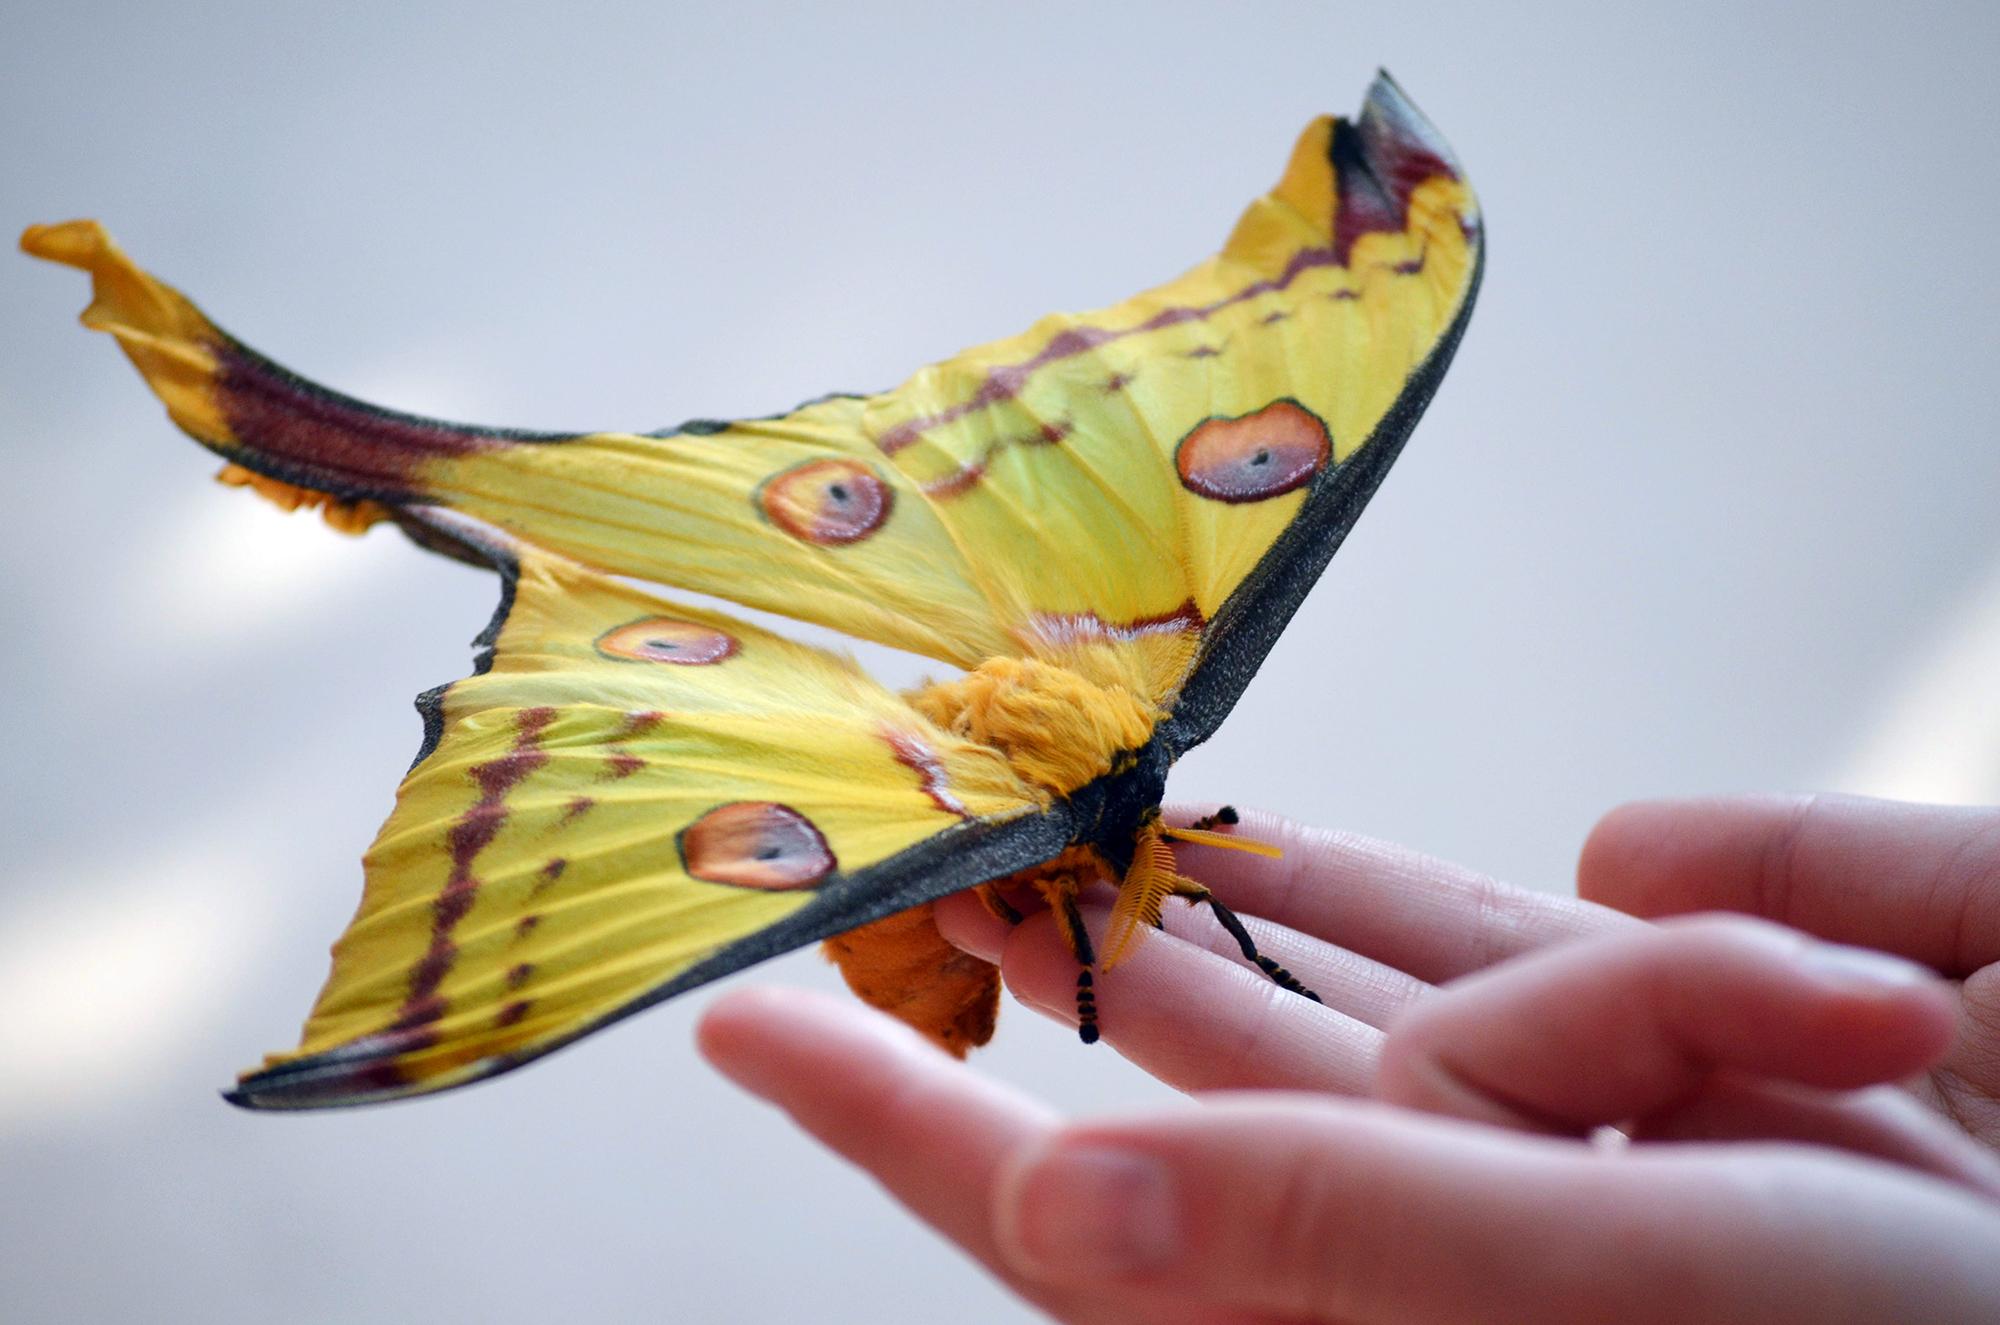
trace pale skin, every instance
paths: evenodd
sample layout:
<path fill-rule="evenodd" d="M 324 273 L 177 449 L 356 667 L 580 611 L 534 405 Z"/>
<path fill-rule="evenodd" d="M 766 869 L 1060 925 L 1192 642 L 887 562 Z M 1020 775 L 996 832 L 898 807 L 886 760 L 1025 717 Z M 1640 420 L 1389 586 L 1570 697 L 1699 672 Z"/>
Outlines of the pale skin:
<path fill-rule="evenodd" d="M 1581 855 L 1578 900 L 1519 890 L 1397 847 L 1248 813 L 1238 831 L 1284 846 L 1282 862 L 1184 845 L 1180 865 L 1244 918 L 1259 945 L 1321 995 L 1323 1007 L 1283 992 L 1245 964 L 1209 916 L 1170 908 L 1168 925 L 1097 981 L 1105 1040 L 1144 1070 L 1205 1100 L 1194 1110 L 1077 1123 L 951 1060 L 899 1025 L 850 1002 L 794 991 L 748 988 L 717 1001 L 701 1023 L 703 1051 L 735 1082 L 779 1106 L 1039 1309 L 1067 1322 L 1813 1321 L 1991 1321 L 2000 1310 L 2000 813 L 1842 799 L 1762 797 L 1629 805 L 1600 822 Z M 1051 1018 L 1074 1019 L 1075 965 L 1045 912 L 1011 929 L 966 895 L 940 904 L 939 925 L 961 948 L 999 963 L 1015 997 Z M 1092 932 L 1101 935 L 1109 897 L 1085 907 Z"/>

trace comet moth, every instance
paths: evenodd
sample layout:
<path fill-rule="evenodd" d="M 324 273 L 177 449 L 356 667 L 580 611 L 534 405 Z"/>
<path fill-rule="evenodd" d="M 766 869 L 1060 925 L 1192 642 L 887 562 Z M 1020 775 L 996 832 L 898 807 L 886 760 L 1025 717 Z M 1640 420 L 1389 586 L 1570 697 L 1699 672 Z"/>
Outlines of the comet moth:
<path fill-rule="evenodd" d="M 1442 138 L 1384 74 L 1356 117 L 1308 124 L 1274 189 L 1250 204 L 1219 253 L 1167 283 L 1093 314 L 1049 316 L 1019 335 L 964 351 L 877 395 L 827 395 L 776 418 L 693 422 L 657 432 L 556 434 L 450 424 L 373 406 L 305 380 L 247 347 L 134 263 L 90 220 L 29 229 L 27 252 L 89 271 L 95 292 L 83 322 L 113 335 L 181 428 L 225 461 L 220 477 L 351 532 L 393 522 L 423 548 L 491 569 L 502 591 L 469 675 L 421 696 L 424 740 L 365 864 L 364 896 L 297 1045 L 244 1075 L 229 1099 L 256 1109 L 351 1105 L 442 1090 L 508 1071 L 648 1006 L 784 951 L 822 939 L 855 990 L 958 1054 L 989 1039 L 998 1005 L 996 969 L 948 947 L 931 920 L 934 899 L 971 888 L 1004 910 L 1007 886 L 1040 890 L 1078 956 L 1080 1026 L 1095 1036 L 1094 965 L 1117 957 L 1174 896 L 1213 902 L 1174 869 L 1169 836 L 1229 841 L 1218 823 L 1170 830 L 1157 810 L 1174 760 L 1215 732 L 1391 466 L 1449 362 L 1470 313 L 1483 259 L 1475 196 Z M 901 694 L 875 683 L 848 658 L 671 596 L 676 589 L 739 604 L 941 660 L 960 674 Z M 1101 879 L 1120 889 L 1110 938 L 1099 954 L 1077 918 L 1076 891 Z M 1219 905 L 1215 915 L 1274 978 L 1297 989 Z"/>

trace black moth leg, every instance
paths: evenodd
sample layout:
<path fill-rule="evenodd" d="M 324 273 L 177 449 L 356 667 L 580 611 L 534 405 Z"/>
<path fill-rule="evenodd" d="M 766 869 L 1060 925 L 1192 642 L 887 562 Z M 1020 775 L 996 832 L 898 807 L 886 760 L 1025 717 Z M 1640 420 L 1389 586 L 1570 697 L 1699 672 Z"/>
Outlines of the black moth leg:
<path fill-rule="evenodd" d="M 1094 951 L 1074 896 L 1064 896 L 1059 912 L 1068 944 L 1081 966 L 1077 979 L 1076 998 L 1079 1036 L 1084 1044 L 1095 1043 L 1099 1038 L 1094 988 Z"/>
<path fill-rule="evenodd" d="M 1011 926 L 1017 926 L 1024 921 L 1024 915 L 993 887 L 988 884 L 975 890 L 978 897 L 989 913 Z"/>
<path fill-rule="evenodd" d="M 1220 826 L 1233 826 L 1239 823 L 1240 818 L 1234 806 L 1224 805 L 1214 812 L 1201 817 L 1187 826 L 1193 829 L 1203 831 L 1211 831 Z"/>
<path fill-rule="evenodd" d="M 1174 895 L 1185 899 L 1191 904 L 1206 904 L 1224 929 L 1238 944 L 1245 958 L 1260 969 L 1280 987 L 1317 1003 L 1323 1002 L 1316 993 L 1305 986 L 1284 967 L 1258 951 L 1252 938 L 1235 913 L 1223 904 L 1204 886 L 1187 881 L 1182 887 L 1176 888 Z"/>

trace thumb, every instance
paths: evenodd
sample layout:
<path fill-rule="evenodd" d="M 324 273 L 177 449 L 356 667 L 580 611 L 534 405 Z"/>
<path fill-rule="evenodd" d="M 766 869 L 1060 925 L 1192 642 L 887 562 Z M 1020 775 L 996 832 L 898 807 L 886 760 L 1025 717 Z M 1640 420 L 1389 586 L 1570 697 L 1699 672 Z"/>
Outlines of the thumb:
<path fill-rule="evenodd" d="M 1233 1097 L 1203 1110 L 1152 1121 L 1072 1127 L 1033 1144 L 1009 1163 L 995 1189 L 995 1240 L 1006 1262 L 1027 1281 L 1052 1286 L 1124 1287 L 1172 1299 L 1307 1320 L 1426 1322 L 1530 1319 L 1549 1325 L 1583 1322 L 1976 1320 L 2000 1292 L 2000 1216 L 1964 1191 L 1885 1167 L 1794 1148 L 1681 1146 L 1668 1158 L 1608 1157 L 1582 1144 L 1429 1118 L 1367 1103 L 1272 1095 Z"/>

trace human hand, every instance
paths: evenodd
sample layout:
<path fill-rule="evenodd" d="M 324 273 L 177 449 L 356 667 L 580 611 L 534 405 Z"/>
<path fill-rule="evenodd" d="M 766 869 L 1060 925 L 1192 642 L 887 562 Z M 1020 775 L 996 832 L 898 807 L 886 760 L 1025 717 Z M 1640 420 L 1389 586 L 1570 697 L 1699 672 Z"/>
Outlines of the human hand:
<path fill-rule="evenodd" d="M 1915 805 L 1850 797 L 1755 796 L 1646 803 L 1623 807 L 1604 818 L 1588 840 L 1579 867 L 1579 893 L 1632 915 L 1653 918 L 1714 909 L 1758 915 L 1835 942 L 1863 944 L 1903 955 L 1954 980 L 1958 999 L 1958 1033 L 1953 1046 L 1913 1085 L 1917 1095 L 1988 1146 L 2000 1148 L 2000 810 Z"/>
<path fill-rule="evenodd" d="M 1827 1138 L 1894 1157 L 1896 1165 L 1802 1145 L 1645 1145 L 1617 1149 L 1302 1093 L 1224 1096 L 1196 1113 L 1065 1126 L 1038 1104 L 982 1079 L 899 1025 L 845 1002 L 792 991 L 747 990 L 716 1003 L 701 1026 L 704 1051 L 741 1085 L 775 1102 L 1036 1304 L 1065 1321 L 1485 1320 L 1987 1320 L 2000 1296 L 2000 1163 L 1896 1091 L 1832 1094 L 1916 1071 L 1951 1040 L 1952 1000 L 1921 969 L 1745 920 L 1709 920 L 1612 934 L 1508 962 L 1430 997 L 1389 1036 L 1381 1083 L 1390 1100 L 1519 1128 L 1561 1132 L 1615 1119 L 1673 1117 L 1698 1083 L 1719 1077 L 1813 1093 L 1851 1133 Z"/>
<path fill-rule="evenodd" d="M 1990 1146 L 2000 1141 L 2000 813 L 1843 798 L 1746 797 L 1631 805 L 1609 814 L 1592 833 L 1579 863 L 1580 900 L 1519 889 L 1395 845 L 1247 811 L 1237 832 L 1282 847 L 1280 860 L 1178 843 L 1178 859 L 1242 917 L 1260 947 L 1322 997 L 1323 1006 L 1287 994 L 1241 961 L 1233 942 L 1199 909 L 1169 907 L 1166 932 L 1142 943 L 1113 971 L 1096 976 L 1101 1032 L 1120 1053 L 1182 1090 L 1275 1088 L 1370 1094 L 1388 1025 L 1446 982 L 1554 943 L 1639 929 L 1634 919 L 1719 909 L 1760 915 L 1835 941 L 1881 947 L 1958 977 L 1959 1030 L 1951 1049 L 1917 1081 L 1917 1096 Z M 1059 1020 L 1074 1020 L 1074 960 L 1045 912 L 1011 928 L 965 893 L 937 903 L 939 928 L 958 946 L 998 965 L 1021 1002 Z M 1655 1128 L 1687 1138 L 1784 1137 L 1825 1141 L 1854 1130 L 1796 1092 L 1712 1081 Z M 1096 934 L 1111 904 L 1108 891 L 1083 906 Z M 1888 1115 L 1871 1102 L 1869 1132 Z"/>
<path fill-rule="evenodd" d="M 1173 843 L 1181 870 L 1202 882 L 1239 915 L 1260 948 L 1320 996 L 1318 1004 L 1287 992 L 1243 961 L 1236 945 L 1205 909 L 1169 902 L 1163 931 L 1143 936 L 1113 969 L 1094 975 L 1101 1033 L 1108 1044 L 1152 1075 L 1184 1091 L 1273 1088 L 1365 1095 L 1371 1088 L 1386 1026 L 1437 985 L 1548 944 L 1644 926 L 1603 905 L 1517 888 L 1387 842 L 1305 826 L 1264 812 L 1244 811 L 1234 834 L 1280 847 L 1276 860 L 1189 843 Z M 939 900 L 934 914 L 944 936 L 963 950 L 1000 966 L 1011 992 L 1028 1007 L 1067 1024 L 1075 1021 L 1076 962 L 1052 918 L 1031 895 L 1014 898 L 1027 920 L 1010 927 L 967 892 Z M 1102 937 L 1115 894 L 1101 887 L 1082 896 L 1081 910 L 1092 934 Z M 1199 816 L 1198 808 L 1169 807 L 1168 820 L 1182 824 Z"/>

